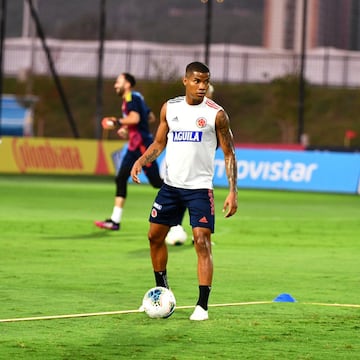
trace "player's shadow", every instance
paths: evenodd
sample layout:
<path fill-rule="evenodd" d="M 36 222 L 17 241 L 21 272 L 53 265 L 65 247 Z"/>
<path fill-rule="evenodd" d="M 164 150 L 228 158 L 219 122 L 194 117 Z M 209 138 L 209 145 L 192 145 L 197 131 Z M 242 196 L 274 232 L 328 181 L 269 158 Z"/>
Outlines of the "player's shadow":
<path fill-rule="evenodd" d="M 45 236 L 41 237 L 44 239 L 51 240 L 80 240 L 101 239 L 110 238 L 112 237 L 110 232 L 100 231 L 98 232 L 94 232 L 86 234 L 81 234 L 63 235 L 49 236 Z"/>

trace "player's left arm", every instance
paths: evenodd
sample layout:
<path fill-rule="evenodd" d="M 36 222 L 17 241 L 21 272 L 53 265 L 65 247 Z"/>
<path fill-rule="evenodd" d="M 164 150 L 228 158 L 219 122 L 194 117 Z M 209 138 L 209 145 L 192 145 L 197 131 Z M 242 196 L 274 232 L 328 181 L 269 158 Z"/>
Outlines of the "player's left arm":
<path fill-rule="evenodd" d="M 225 217 L 229 217 L 235 214 L 238 206 L 237 201 L 238 192 L 237 191 L 237 165 L 232 131 L 231 131 L 229 118 L 227 114 L 224 110 L 220 110 L 217 114 L 216 119 L 216 132 L 218 141 L 221 148 L 224 154 L 226 174 L 228 179 L 229 187 L 229 193 L 225 200 L 223 210 L 225 212 Z"/>
<path fill-rule="evenodd" d="M 118 134 L 120 138 L 124 139 L 127 138 L 128 134 L 128 126 L 131 125 L 137 125 L 140 121 L 140 114 L 136 111 L 130 111 L 128 115 L 125 117 L 120 118 L 112 117 L 105 117 L 103 118 L 101 123 L 103 128 L 107 130 L 113 130 L 117 128 L 117 126 L 121 126 L 117 130 L 117 134 Z"/>
<path fill-rule="evenodd" d="M 140 114 L 136 111 L 130 111 L 126 117 L 120 118 L 118 120 L 119 125 L 120 123 L 120 127 L 117 131 L 118 136 L 123 139 L 127 139 L 128 137 L 128 126 L 133 125 L 137 125 L 140 121 Z"/>
<path fill-rule="evenodd" d="M 139 112 L 135 111 L 130 111 L 126 117 L 121 117 L 123 118 L 118 119 L 118 122 L 121 126 L 126 125 L 126 126 L 133 125 L 137 125 L 140 121 L 140 116 Z"/>

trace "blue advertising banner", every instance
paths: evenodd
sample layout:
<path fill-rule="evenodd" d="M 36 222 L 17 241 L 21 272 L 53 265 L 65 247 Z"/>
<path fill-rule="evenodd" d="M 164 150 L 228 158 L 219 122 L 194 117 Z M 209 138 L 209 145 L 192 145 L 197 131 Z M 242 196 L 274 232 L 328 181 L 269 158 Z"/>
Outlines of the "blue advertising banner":
<path fill-rule="evenodd" d="M 360 154 L 354 153 L 342 153 L 311 151 L 288 151 L 266 150 L 251 150 L 237 149 L 236 152 L 238 164 L 238 186 L 245 188 L 253 188 L 276 189 L 309 191 L 351 193 L 358 193 L 359 189 L 360 165 Z"/>
<path fill-rule="evenodd" d="M 292 151 L 270 150 L 242 149 L 237 148 L 236 151 L 238 170 L 238 188 L 270 189 L 325 192 L 350 193 L 360 194 L 360 154 L 356 153 L 341 153 L 318 151 Z M 221 150 L 217 150 L 215 158 L 215 163 L 214 186 L 224 187 L 228 186 L 223 155 Z M 157 159 L 162 175 L 165 172 L 164 153 Z M 140 178 L 143 183 L 149 182 L 142 172 Z"/>

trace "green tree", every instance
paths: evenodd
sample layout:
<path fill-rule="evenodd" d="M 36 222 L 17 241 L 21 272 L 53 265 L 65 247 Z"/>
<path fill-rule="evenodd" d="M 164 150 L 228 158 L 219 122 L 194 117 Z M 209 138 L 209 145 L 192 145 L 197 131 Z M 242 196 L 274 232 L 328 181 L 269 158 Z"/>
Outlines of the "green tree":
<path fill-rule="evenodd" d="M 286 75 L 272 80 L 270 86 L 270 106 L 269 106 L 271 115 L 280 128 L 281 134 L 281 143 L 295 143 L 296 141 L 299 101 L 299 76 L 295 74 L 288 74 Z M 308 87 L 305 83 L 305 98 L 308 97 Z"/>

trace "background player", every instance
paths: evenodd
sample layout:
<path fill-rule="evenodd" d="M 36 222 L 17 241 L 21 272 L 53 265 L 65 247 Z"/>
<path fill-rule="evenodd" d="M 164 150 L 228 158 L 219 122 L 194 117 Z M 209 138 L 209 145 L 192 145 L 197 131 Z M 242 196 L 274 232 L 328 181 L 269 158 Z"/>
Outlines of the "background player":
<path fill-rule="evenodd" d="M 119 230 L 126 198 L 127 196 L 127 184 L 131 169 L 136 159 L 144 153 L 146 149 L 153 141 L 153 137 L 149 130 L 149 121 L 155 121 L 155 116 L 151 111 L 145 102 L 143 97 L 139 92 L 132 90 L 136 84 L 135 77 L 128 73 L 122 73 L 117 78 L 115 82 L 114 87 L 116 94 L 122 98 L 122 117 L 118 119 L 111 117 L 107 117 L 102 120 L 102 126 L 106 129 L 115 129 L 119 126 L 117 133 L 121 139 L 128 137 L 128 147 L 118 172 L 115 178 L 116 190 L 113 210 L 111 216 L 104 221 L 95 221 L 95 225 L 100 228 L 111 230 Z M 159 174 L 158 164 L 154 162 L 150 164 L 144 164 L 143 170 L 152 186 L 159 189 L 163 183 L 163 181 Z"/>

